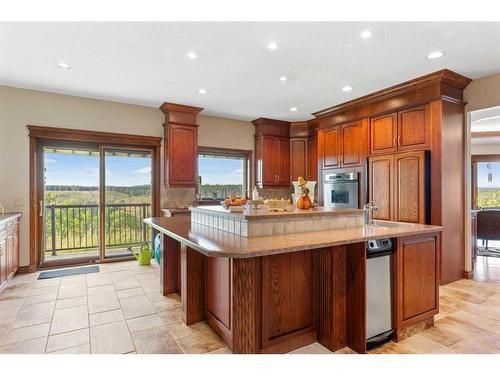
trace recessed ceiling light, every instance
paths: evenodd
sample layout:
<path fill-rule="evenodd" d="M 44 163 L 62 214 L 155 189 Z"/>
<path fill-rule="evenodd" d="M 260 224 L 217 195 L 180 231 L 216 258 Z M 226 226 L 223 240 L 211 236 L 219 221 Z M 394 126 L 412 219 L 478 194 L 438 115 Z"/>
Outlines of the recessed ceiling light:
<path fill-rule="evenodd" d="M 296 107 L 292 107 L 291 106 L 290 111 L 294 112 L 298 111 L 298 108 Z"/>
<path fill-rule="evenodd" d="M 367 39 L 371 37 L 372 35 L 372 31 L 370 30 L 363 30 L 360 35 L 361 35 L 362 40 L 363 39 Z"/>
<path fill-rule="evenodd" d="M 342 86 L 342 91 L 347 92 L 351 91 L 352 89 L 352 87 L 347 85 L 343 87 Z"/>
<path fill-rule="evenodd" d="M 192 59 L 196 59 L 198 57 L 196 53 L 192 52 L 189 52 L 187 55 L 188 58 Z"/>
<path fill-rule="evenodd" d="M 58 67 L 62 69 L 65 69 L 66 70 L 71 68 L 72 67 L 68 64 L 63 62 L 59 62 L 55 65 Z"/>
<path fill-rule="evenodd" d="M 443 56 L 444 54 L 444 52 L 442 51 L 434 51 L 430 53 L 429 53 L 427 57 L 429 59 L 437 59 Z"/>
<path fill-rule="evenodd" d="M 207 92 L 207 90 L 205 89 L 198 89 L 198 93 L 202 94 L 206 94 Z"/>
<path fill-rule="evenodd" d="M 276 50 L 278 48 L 278 44 L 275 42 L 270 42 L 267 46 L 269 50 Z"/>
<path fill-rule="evenodd" d="M 280 79 L 280 81 L 287 81 L 287 77 L 286 76 L 282 76 L 278 79 Z"/>

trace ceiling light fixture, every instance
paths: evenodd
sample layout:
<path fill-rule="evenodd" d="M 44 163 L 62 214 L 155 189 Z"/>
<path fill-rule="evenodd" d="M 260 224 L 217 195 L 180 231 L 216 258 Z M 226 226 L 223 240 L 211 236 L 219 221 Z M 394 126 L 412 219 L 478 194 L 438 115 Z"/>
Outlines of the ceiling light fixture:
<path fill-rule="evenodd" d="M 192 59 L 196 59 L 198 57 L 196 53 L 192 52 L 189 52 L 187 55 L 188 58 Z"/>
<path fill-rule="evenodd" d="M 427 58 L 432 60 L 433 59 L 437 59 L 443 56 L 444 54 L 444 52 L 442 51 L 434 51 L 430 53 L 429 53 L 427 57 Z"/>
<path fill-rule="evenodd" d="M 278 44 L 275 42 L 270 42 L 267 46 L 269 50 L 276 50 L 278 48 Z"/>
<path fill-rule="evenodd" d="M 362 39 L 369 39 L 372 35 L 372 31 L 370 30 L 366 30 L 362 31 L 360 35 Z"/>
<path fill-rule="evenodd" d="M 286 76 L 281 76 L 280 79 L 279 77 L 280 81 L 284 81 L 282 82 L 287 81 L 287 77 Z"/>
<path fill-rule="evenodd" d="M 343 87 L 342 86 L 342 91 L 347 92 L 351 91 L 352 89 L 352 87 L 347 85 Z"/>
<path fill-rule="evenodd" d="M 295 112 L 299 111 L 298 110 L 298 108 L 296 107 L 292 107 L 291 106 L 290 111 Z"/>
<path fill-rule="evenodd" d="M 205 89 L 200 89 L 202 88 L 198 89 L 198 93 L 201 94 L 206 94 L 207 92 L 207 90 Z"/>
<path fill-rule="evenodd" d="M 71 68 L 72 67 L 68 64 L 63 62 L 59 62 L 55 65 L 58 67 L 62 69 L 65 69 L 66 70 Z"/>

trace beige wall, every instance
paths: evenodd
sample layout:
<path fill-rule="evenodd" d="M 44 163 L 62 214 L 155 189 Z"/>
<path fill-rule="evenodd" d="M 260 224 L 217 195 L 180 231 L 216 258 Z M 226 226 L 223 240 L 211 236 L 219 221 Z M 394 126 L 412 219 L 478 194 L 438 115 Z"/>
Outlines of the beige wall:
<path fill-rule="evenodd" d="M 163 114 L 156 108 L 132 105 L 106 101 L 0 86 L 0 161 L 0 202 L 4 205 L 7 212 L 20 211 L 24 215 L 21 223 L 20 266 L 29 265 L 29 227 L 29 147 L 27 125 L 28 124 L 112 132 L 156 136 L 161 137 L 163 133 Z M 247 149 L 253 149 L 253 125 L 248 122 L 199 115 L 199 144 L 205 146 Z M 166 201 L 162 195 L 162 202 Z"/>
<path fill-rule="evenodd" d="M 474 155 L 491 155 L 496 154 L 494 155 L 500 154 L 500 141 L 499 143 L 483 144 L 471 144 L 471 154 Z"/>
<path fill-rule="evenodd" d="M 469 112 L 481 109 L 495 107 L 500 105 L 500 73 L 480 78 L 473 81 L 468 85 L 464 91 L 464 101 L 468 103 L 466 107 L 466 111 Z"/>

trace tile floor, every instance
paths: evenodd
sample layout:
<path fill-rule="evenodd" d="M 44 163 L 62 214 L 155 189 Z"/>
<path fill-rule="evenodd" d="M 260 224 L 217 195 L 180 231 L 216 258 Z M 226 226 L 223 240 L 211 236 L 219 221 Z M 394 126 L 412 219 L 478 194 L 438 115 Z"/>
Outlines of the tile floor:
<path fill-rule="evenodd" d="M 37 281 L 38 274 L 19 275 L 9 282 L 6 289 L 0 295 L 0 353 L 227 353 L 232 353 L 204 322 L 187 327 L 181 321 L 179 297 L 163 297 L 159 291 L 159 266 L 141 267 L 133 261 L 100 265 L 101 273 Z M 478 257 L 475 278 L 471 280 L 461 280 L 440 288 L 440 313 L 436 317 L 436 326 L 398 343 L 389 342 L 371 353 L 500 353 L 500 259 Z M 319 354 L 332 352 L 316 343 L 292 352 L 300 354 Z M 353 353 L 348 348 L 335 353 Z"/>

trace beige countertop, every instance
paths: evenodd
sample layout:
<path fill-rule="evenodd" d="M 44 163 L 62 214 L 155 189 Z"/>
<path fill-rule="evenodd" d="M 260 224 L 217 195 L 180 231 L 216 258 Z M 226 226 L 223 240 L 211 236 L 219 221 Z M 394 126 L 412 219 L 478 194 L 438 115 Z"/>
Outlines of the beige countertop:
<path fill-rule="evenodd" d="M 1 224 L 5 221 L 10 220 L 19 217 L 23 216 L 22 215 L 22 213 L 17 212 L 15 213 L 7 213 L 0 215 L 0 224 Z"/>
<path fill-rule="evenodd" d="M 241 218 L 246 220 L 287 217 L 320 216 L 334 216 L 339 215 L 360 214 L 364 211 L 362 209 L 342 208 L 327 208 L 319 206 L 308 210 L 301 210 L 290 206 L 289 210 L 282 212 L 278 212 L 270 211 L 266 208 L 252 209 L 246 209 L 242 212 L 229 212 L 229 210 L 220 205 L 218 206 L 202 206 L 192 207 L 189 209 L 196 211 L 215 214 L 222 214 L 237 218 Z"/>
<path fill-rule="evenodd" d="M 388 222 L 387 226 L 381 226 L 373 225 L 356 227 L 348 229 L 339 229 L 316 232 L 278 235 L 259 237 L 243 237 L 200 224 L 192 223 L 188 217 L 162 217 L 145 219 L 144 222 L 157 230 L 194 249 L 208 256 L 232 257 L 237 258 L 249 258 L 305 250 L 362 242 L 373 239 L 392 237 L 399 237 L 437 232 L 441 231 L 443 227 L 418 224 Z"/>

